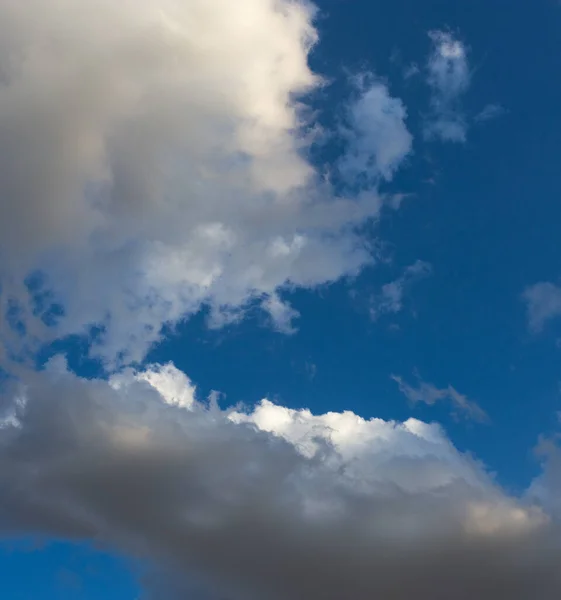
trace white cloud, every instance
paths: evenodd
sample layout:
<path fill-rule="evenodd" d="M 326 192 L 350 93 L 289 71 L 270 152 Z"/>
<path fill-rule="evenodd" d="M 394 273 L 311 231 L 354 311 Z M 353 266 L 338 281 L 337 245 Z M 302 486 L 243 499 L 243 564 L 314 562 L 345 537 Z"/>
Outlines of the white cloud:
<path fill-rule="evenodd" d="M 249 302 L 262 302 L 288 327 L 289 306 L 279 313 L 278 292 L 285 286 L 311 287 L 357 273 L 373 257 L 355 227 L 378 215 L 382 204 L 374 188 L 353 198 L 339 197 L 308 161 L 307 112 L 303 97 L 320 82 L 306 62 L 317 35 L 312 23 L 314 8 L 305 1 L 271 0 L 193 0 L 189 1 L 35 0 L 31 8 L 17 0 L 1 0 L 0 5 L 0 207 L 0 276 L 3 302 L 16 302 L 27 330 L 25 344 L 84 331 L 93 323 L 103 330 L 102 341 L 92 350 L 111 362 L 141 360 L 150 344 L 159 339 L 162 324 L 186 317 L 209 304 L 213 326 L 238 320 Z M 390 177 L 410 148 L 411 138 L 404 125 L 405 108 L 378 83 L 364 88 L 349 110 L 349 188 L 356 189 L 363 168 L 369 181 Z M 44 309 L 56 302 L 64 307 L 56 326 L 44 327 L 23 284 L 24 278 L 41 271 L 44 291 L 52 294 Z M 1 340 L 4 353 L 14 352 L 22 341 L 4 322 Z"/>
<path fill-rule="evenodd" d="M 386 313 L 397 313 L 401 311 L 403 307 L 403 297 L 408 287 L 420 279 L 428 276 L 431 272 L 432 268 L 430 264 L 419 260 L 406 268 L 401 276 L 394 281 L 383 285 L 380 294 L 371 298 L 370 314 L 371 318 L 376 319 Z"/>
<path fill-rule="evenodd" d="M 262 306 L 269 315 L 276 330 L 282 333 L 289 334 L 295 333 L 296 330 L 292 322 L 299 316 L 299 313 L 295 310 L 286 302 L 281 300 L 276 293 L 267 297 L 262 304 Z"/>
<path fill-rule="evenodd" d="M 413 387 L 405 382 L 402 377 L 398 376 L 392 375 L 392 379 L 398 384 L 400 390 L 412 404 L 420 402 L 431 406 L 441 401 L 449 401 L 452 405 L 453 410 L 465 417 L 480 422 L 488 422 L 488 417 L 484 410 L 475 402 L 471 400 L 465 395 L 458 392 L 455 388 L 450 385 L 441 389 L 430 383 L 419 380 L 417 387 Z"/>
<path fill-rule="evenodd" d="M 561 288 L 550 282 L 540 282 L 529 287 L 525 290 L 522 297 L 527 306 L 528 325 L 531 331 L 537 333 L 541 331 L 546 323 L 550 320 L 561 316 Z"/>
<path fill-rule="evenodd" d="M 172 367 L 152 367 L 149 375 L 126 373 L 107 382 L 81 379 L 67 372 L 60 358 L 44 373 L 28 373 L 19 392 L 13 396 L 19 421 L 0 430 L 0 525 L 4 532 L 41 532 L 61 538 L 94 540 L 154 561 L 203 587 L 207 598 L 317 599 L 390 597 L 400 600 L 412 597 L 467 600 L 471 598 L 525 600 L 558 598 L 561 588 L 557 565 L 561 556 L 558 526 L 537 505 L 527 504 L 502 492 L 477 462 L 456 450 L 439 427 L 411 419 L 403 423 L 363 419 L 350 412 L 319 415 L 262 402 L 252 412 L 221 412 L 214 406 L 176 402 L 178 381 L 187 381 L 187 397 L 192 396 L 192 383 Z"/>
<path fill-rule="evenodd" d="M 425 126 L 425 136 L 429 138 L 438 137 L 444 141 L 465 142 L 468 124 L 461 105 L 462 96 L 467 90 L 470 84 L 471 75 L 467 57 L 468 52 L 464 44 L 455 38 L 448 32 L 435 30 L 429 33 L 433 46 L 427 67 L 428 71 L 428 83 L 431 89 L 431 114 Z"/>
<path fill-rule="evenodd" d="M 113 374 L 109 381 L 110 386 L 115 390 L 128 389 L 132 381 L 145 382 L 152 388 L 156 389 L 166 404 L 191 409 L 196 404 L 196 388 L 191 381 L 183 372 L 178 370 L 171 362 L 165 365 L 154 365 L 148 366 L 145 370 L 136 372 L 132 369 L 128 369 L 118 374 Z"/>
<path fill-rule="evenodd" d="M 382 180 L 388 181 L 392 179 L 396 171 L 411 152 L 413 139 L 406 125 L 407 112 L 401 100 L 391 96 L 386 85 L 367 76 L 363 76 L 355 79 L 357 90 L 357 96 L 349 108 L 347 117 L 348 123 L 343 133 L 348 145 L 347 151 L 339 164 L 340 171 L 344 178 L 351 181 L 363 180 L 368 188 Z"/>

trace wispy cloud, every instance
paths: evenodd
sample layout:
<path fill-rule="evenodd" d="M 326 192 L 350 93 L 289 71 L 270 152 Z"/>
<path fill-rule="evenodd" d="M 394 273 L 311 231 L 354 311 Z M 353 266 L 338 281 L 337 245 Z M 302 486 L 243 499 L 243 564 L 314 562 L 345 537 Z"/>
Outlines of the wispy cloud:
<path fill-rule="evenodd" d="M 528 326 L 531 331 L 535 333 L 540 332 L 548 321 L 561 316 L 561 287 L 549 282 L 541 282 L 528 287 L 521 296 L 527 307 Z"/>
<path fill-rule="evenodd" d="M 403 307 L 403 302 L 404 296 L 410 286 L 419 280 L 430 275 L 432 268 L 430 264 L 423 261 L 419 260 L 407 267 L 399 278 L 394 281 L 383 285 L 380 294 L 373 296 L 370 302 L 370 315 L 372 319 L 377 319 L 383 314 L 400 312 Z"/>
<path fill-rule="evenodd" d="M 474 118 L 474 122 L 483 122 L 495 119 L 503 115 L 507 112 L 503 106 L 499 104 L 492 103 L 486 105 Z"/>
<path fill-rule="evenodd" d="M 457 414 L 469 419 L 482 423 L 488 422 L 488 415 L 478 404 L 459 392 L 450 385 L 444 388 L 439 388 L 431 383 L 424 382 L 419 378 L 416 386 L 408 385 L 401 376 L 393 375 L 390 377 L 398 384 L 399 389 L 412 404 L 423 403 L 432 406 L 440 402 L 447 402 L 451 403 L 453 411 Z"/>
<path fill-rule="evenodd" d="M 279 333 L 283 333 L 289 335 L 293 334 L 297 331 L 294 325 L 294 321 L 299 317 L 299 313 L 286 302 L 281 299 L 277 294 L 271 294 L 262 303 L 262 307 L 269 315 L 274 327 Z"/>
<path fill-rule="evenodd" d="M 421 70 L 417 64 L 417 63 L 414 62 L 404 68 L 403 73 L 403 78 L 406 80 L 412 79 L 411 78 L 421 74 Z"/>
<path fill-rule="evenodd" d="M 425 124 L 425 137 L 430 138 L 439 138 L 444 141 L 459 142 L 465 142 L 468 125 L 462 106 L 462 97 L 470 86 L 471 74 L 467 58 L 468 50 L 461 41 L 453 37 L 451 33 L 443 31 L 436 30 L 428 33 L 433 44 L 427 67 L 428 74 L 427 81 L 431 89 L 431 113 Z"/>

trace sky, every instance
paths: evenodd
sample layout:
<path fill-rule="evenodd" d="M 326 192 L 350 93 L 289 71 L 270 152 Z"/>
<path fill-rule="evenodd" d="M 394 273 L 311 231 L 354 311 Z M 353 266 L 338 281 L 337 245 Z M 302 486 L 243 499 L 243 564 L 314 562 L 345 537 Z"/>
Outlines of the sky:
<path fill-rule="evenodd" d="M 374 598 L 553 600 L 561 595 L 561 291 L 559 138 L 561 87 L 554 83 L 561 55 L 561 6 L 553 0 L 394 0 L 390 3 L 355 0 L 121 0 L 0 0 L 0 576 L 6 600 L 179 600 L 250 600 Z"/>

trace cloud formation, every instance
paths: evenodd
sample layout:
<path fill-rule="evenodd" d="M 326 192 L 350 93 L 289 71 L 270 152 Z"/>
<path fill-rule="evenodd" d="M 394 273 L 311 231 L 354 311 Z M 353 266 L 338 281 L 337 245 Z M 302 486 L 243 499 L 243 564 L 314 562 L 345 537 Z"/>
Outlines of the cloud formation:
<path fill-rule="evenodd" d="M 391 96 L 386 85 L 367 76 L 355 77 L 356 96 L 348 108 L 346 118 L 347 123 L 343 130 L 343 137 L 347 143 L 347 150 L 338 165 L 340 172 L 347 181 L 358 183 L 369 189 L 378 184 L 381 180 L 390 181 L 407 156 L 411 153 L 413 138 L 406 125 L 407 112 L 401 100 Z"/>
<path fill-rule="evenodd" d="M 394 281 L 383 285 L 380 294 L 371 298 L 370 309 L 370 316 L 374 320 L 387 313 L 397 313 L 401 311 L 403 307 L 403 298 L 408 288 L 418 280 L 428 276 L 431 272 L 432 268 L 430 264 L 424 261 L 419 260 L 406 268 L 401 276 Z"/>
<path fill-rule="evenodd" d="M 541 282 L 528 287 L 524 292 L 522 297 L 527 306 L 528 328 L 535 333 L 539 333 L 547 322 L 557 317 L 561 316 L 561 287 L 549 282 Z"/>
<path fill-rule="evenodd" d="M 428 33 L 432 43 L 432 49 L 427 66 L 428 73 L 427 82 L 431 89 L 431 113 L 425 125 L 425 138 L 439 138 L 444 141 L 457 142 L 465 142 L 468 124 L 461 105 L 462 97 L 470 85 L 471 75 L 467 57 L 468 51 L 464 44 L 449 33 L 444 31 L 435 30 Z"/>
<path fill-rule="evenodd" d="M 21 336 L 4 317 L 14 308 L 27 345 L 75 333 L 87 333 L 93 324 L 101 334 L 93 350 L 110 362 L 140 361 L 151 343 L 159 339 L 162 323 L 173 323 L 209 305 L 211 326 L 219 326 L 239 319 L 248 303 L 261 303 L 279 330 L 292 331 L 292 309 L 282 306 L 277 292 L 285 286 L 312 287 L 356 273 L 373 258 L 357 227 L 379 214 L 382 204 L 374 187 L 356 197 L 339 197 L 307 158 L 311 142 L 306 97 L 322 80 L 308 68 L 308 54 L 318 37 L 313 25 L 314 8 L 306 2 L 282 0 L 217 0 L 118 2 L 107 0 L 34 0 L 33 10 L 14 0 L 0 2 L 0 196 L 0 275 L 3 307 L 2 344 L 5 354 L 15 353 Z M 405 109 L 380 83 L 360 89 L 349 110 L 347 174 L 350 188 L 366 187 L 353 180 L 365 172 L 368 182 L 390 178 L 410 149 L 411 137 L 404 124 Z"/>
<path fill-rule="evenodd" d="M 204 590 L 207 598 L 316 599 L 391 597 L 398 600 L 412 597 L 467 600 L 474 597 L 491 600 L 497 598 L 554 600 L 561 591 L 558 563 L 561 555 L 557 526 L 539 507 L 506 496 L 476 462 L 456 451 L 439 427 L 411 419 L 403 423 L 362 419 L 349 411 L 316 416 L 305 410 L 295 411 L 263 401 L 253 412 L 221 412 L 213 402 L 179 401 L 181 385 L 187 383 L 187 397 L 192 398 L 192 383 L 171 366 L 153 368 L 145 375 L 128 371 L 107 381 L 83 380 L 68 372 L 62 358 L 56 358 L 46 372 L 30 374 L 11 395 L 11 418 L 0 427 L 0 525 L 4 531 L 38 531 L 70 539 L 91 539 L 154 560 Z"/>
<path fill-rule="evenodd" d="M 359 78 L 352 101 L 339 108 L 344 126 L 337 133 L 344 152 L 332 162 L 345 184 L 341 194 L 308 159 L 313 136 L 306 99 L 322 81 L 308 66 L 308 54 L 317 40 L 311 4 L 296 0 L 80 0 L 0 0 L 0 366 L 8 368 L 11 357 L 55 338 L 97 330 L 93 351 L 106 360 L 110 378 L 89 380 L 71 373 L 62 357 L 51 360 L 43 372 L 28 371 L 18 363 L 0 393 L 0 533 L 38 533 L 74 540 L 95 540 L 130 555 L 147 558 L 213 598 L 276 600 L 408 598 L 546 600 L 559 598 L 561 545 L 557 523 L 539 503 L 506 495 L 478 463 L 457 451 L 439 427 L 411 419 L 403 423 L 364 419 L 350 412 L 317 415 L 276 405 L 265 399 L 254 410 L 220 410 L 216 397 L 199 400 L 194 383 L 170 364 L 137 371 L 120 367 L 141 360 L 164 326 L 209 306 L 211 327 L 238 321 L 249 304 L 258 302 L 280 332 L 292 333 L 297 312 L 282 299 L 284 288 L 312 287 L 358 273 L 373 257 L 359 228 L 379 215 L 383 203 L 376 186 L 391 180 L 412 149 L 405 106 L 371 75 Z M 458 101 L 469 80 L 464 47 L 442 33 L 434 33 L 435 52 L 429 64 L 435 134 L 448 140 L 462 137 Z M 400 310 L 405 285 L 429 270 L 420 260 L 382 291 L 382 311 Z M 460 410 L 475 411 L 476 406 L 452 388 L 420 392 L 400 382 L 417 401 L 451 400 Z"/>
<path fill-rule="evenodd" d="M 459 392 L 451 385 L 441 389 L 430 383 L 425 382 L 419 379 L 417 387 L 412 386 L 405 382 L 403 378 L 392 374 L 391 378 L 398 384 L 400 390 L 413 405 L 420 402 L 430 406 L 442 401 L 449 401 L 455 413 L 464 417 L 470 419 L 483 423 L 489 420 L 488 416 L 485 412 L 478 404 Z"/>

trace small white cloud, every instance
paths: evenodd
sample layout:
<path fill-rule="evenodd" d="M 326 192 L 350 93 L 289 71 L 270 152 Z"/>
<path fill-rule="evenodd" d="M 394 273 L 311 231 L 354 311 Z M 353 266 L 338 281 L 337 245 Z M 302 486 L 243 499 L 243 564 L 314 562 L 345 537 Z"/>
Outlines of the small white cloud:
<path fill-rule="evenodd" d="M 261 305 L 263 309 L 267 312 L 271 319 L 274 329 L 280 333 L 289 334 L 294 334 L 297 330 L 293 323 L 300 315 L 288 302 L 281 300 L 277 294 L 271 294 L 264 299 Z"/>
<path fill-rule="evenodd" d="M 450 33 L 442 31 L 429 31 L 433 46 L 427 65 L 428 73 L 427 81 L 431 89 L 431 113 L 425 125 L 425 137 L 430 138 L 438 137 L 444 141 L 465 142 L 468 124 L 461 105 L 461 98 L 470 85 L 471 75 L 467 58 L 467 50 L 463 43 L 453 37 Z"/>
<path fill-rule="evenodd" d="M 407 267 L 401 276 L 394 281 L 383 285 L 380 293 L 372 298 L 370 304 L 370 316 L 374 320 L 387 313 L 397 313 L 401 311 L 403 307 L 403 301 L 404 295 L 409 287 L 417 281 L 431 274 L 432 268 L 430 264 L 423 261 L 419 260 Z"/>
<path fill-rule="evenodd" d="M 449 401 L 455 411 L 470 419 L 483 423 L 488 421 L 488 417 L 484 410 L 475 402 L 469 399 L 467 396 L 460 393 L 453 387 L 449 385 L 445 388 L 437 388 L 434 384 L 423 382 L 420 378 L 416 387 L 410 385 L 403 380 L 400 376 L 392 375 L 391 378 L 398 384 L 399 389 L 412 404 L 423 403 L 432 406 L 441 401 Z"/>
<path fill-rule="evenodd" d="M 522 297 L 527 306 L 528 327 L 532 332 L 536 333 L 540 332 L 548 321 L 561 316 L 561 287 L 549 282 L 540 282 L 529 287 L 523 292 Z"/>
<path fill-rule="evenodd" d="M 413 138 L 406 125 L 407 112 L 401 100 L 391 96 L 386 85 L 370 76 L 364 75 L 354 79 L 357 91 L 356 96 L 349 106 L 345 125 L 341 133 L 347 144 L 347 151 L 338 164 L 340 173 L 347 182 L 354 185 L 362 183 L 362 187 L 371 187 L 381 180 L 390 181 L 407 156 L 411 153 Z"/>
<path fill-rule="evenodd" d="M 485 106 L 480 113 L 477 114 L 474 119 L 475 122 L 483 122 L 495 119 L 503 115 L 507 112 L 503 106 L 499 104 L 492 103 Z"/>

